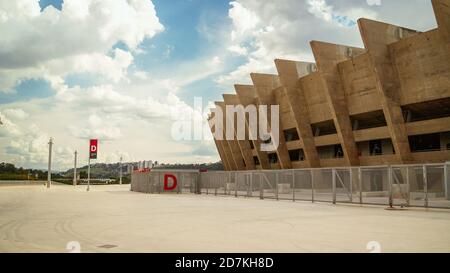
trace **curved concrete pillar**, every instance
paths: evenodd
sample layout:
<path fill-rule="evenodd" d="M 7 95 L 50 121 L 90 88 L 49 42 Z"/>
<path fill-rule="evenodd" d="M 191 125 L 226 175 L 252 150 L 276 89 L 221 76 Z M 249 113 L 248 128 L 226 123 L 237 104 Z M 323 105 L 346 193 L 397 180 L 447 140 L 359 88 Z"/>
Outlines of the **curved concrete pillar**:
<path fill-rule="evenodd" d="M 283 92 L 285 92 L 287 97 L 288 97 L 292 115 L 295 121 L 297 129 L 303 148 L 306 159 L 307 165 L 312 168 L 316 168 L 320 167 L 320 161 L 311 128 L 311 126 L 307 104 L 304 93 L 301 86 L 299 83 L 299 78 L 306 75 L 315 69 L 315 63 L 296 62 L 294 61 L 277 59 L 275 62 L 278 72 L 281 84 L 283 85 Z"/>
<path fill-rule="evenodd" d="M 208 123 L 210 127 L 211 131 L 212 135 L 213 133 L 214 141 L 216 146 L 223 165 L 225 171 L 230 171 L 232 170 L 223 145 L 224 145 L 223 142 L 225 140 L 219 140 L 214 137 L 214 129 L 213 131 L 214 123 L 213 125 L 214 112 L 213 112 L 209 115 L 208 119 Z"/>
<path fill-rule="evenodd" d="M 257 106 L 256 96 L 256 91 L 253 85 L 236 85 L 234 86 L 240 102 L 244 107 L 251 105 Z M 247 116 L 246 121 L 246 131 L 249 132 L 249 136 L 253 141 L 253 145 L 255 150 L 262 169 L 267 170 L 271 169 L 269 162 L 267 153 L 263 151 L 259 148 L 261 147 L 261 142 L 258 136 L 258 132 L 256 130 L 256 135 L 253 135 L 249 127 L 249 121 Z M 257 116 L 257 120 L 259 119 Z"/>
<path fill-rule="evenodd" d="M 224 125 L 225 143 L 227 143 L 230 151 L 231 153 L 231 157 L 233 160 L 234 164 L 232 164 L 233 166 L 233 170 L 241 171 L 246 169 L 245 166 L 244 160 L 242 156 L 241 151 L 239 147 L 238 141 L 234 139 L 227 139 L 226 136 L 226 124 L 229 122 L 233 122 L 232 120 L 228 120 L 227 116 L 226 115 L 226 107 L 225 102 L 216 102 L 216 106 L 221 108 L 224 114 L 223 117 Z"/>
<path fill-rule="evenodd" d="M 408 136 L 402 111 L 400 99 L 401 86 L 398 80 L 389 50 L 388 45 L 398 41 L 402 38 L 406 38 L 418 33 L 416 31 L 384 23 L 366 19 L 360 19 L 358 22 L 362 38 L 369 57 L 369 61 L 375 78 L 376 86 L 389 130 L 394 148 L 397 155 L 401 163 L 411 163 L 413 160 L 409 144 Z"/>
<path fill-rule="evenodd" d="M 246 124 L 245 115 L 241 117 L 237 113 L 232 117 L 227 117 L 228 122 L 234 122 L 234 136 L 240 148 L 242 157 L 243 157 L 245 162 L 245 166 L 247 170 L 255 170 L 256 166 L 254 161 L 251 147 L 250 142 L 248 135 L 248 130 L 246 130 L 245 122 Z M 223 96 L 226 106 L 243 106 L 240 101 L 237 95 L 225 94 Z M 240 139 L 238 133 L 238 127 L 239 123 L 237 120 L 237 118 L 243 118 L 244 124 L 243 129 L 245 133 L 245 139 Z"/>
<path fill-rule="evenodd" d="M 339 62 L 342 62 L 350 58 L 354 55 L 361 54 L 363 49 L 356 48 L 333 44 L 315 41 L 311 41 L 311 47 L 316 61 L 318 72 L 322 79 L 329 106 L 332 111 L 333 118 L 335 125 L 342 147 L 347 164 L 351 166 L 357 166 L 361 163 L 359 161 L 358 150 L 354 139 L 353 130 L 344 91 L 337 66 Z"/>
<path fill-rule="evenodd" d="M 257 100 L 259 105 L 265 105 L 269 106 L 274 105 L 280 105 L 276 100 L 275 91 L 278 87 L 282 87 L 278 76 L 276 75 L 265 74 L 255 73 L 251 73 L 251 77 L 257 94 Z M 282 169 L 291 169 L 292 165 L 284 136 L 281 125 L 282 121 L 278 120 L 280 124 L 278 132 L 272 132 L 271 125 L 269 124 L 267 125 L 268 131 L 272 133 L 272 139 L 275 139 L 273 134 L 278 133 L 278 138 L 279 142 L 277 147 L 275 151 L 278 157 L 279 164 Z M 268 124 L 271 119 L 269 109 Z"/>

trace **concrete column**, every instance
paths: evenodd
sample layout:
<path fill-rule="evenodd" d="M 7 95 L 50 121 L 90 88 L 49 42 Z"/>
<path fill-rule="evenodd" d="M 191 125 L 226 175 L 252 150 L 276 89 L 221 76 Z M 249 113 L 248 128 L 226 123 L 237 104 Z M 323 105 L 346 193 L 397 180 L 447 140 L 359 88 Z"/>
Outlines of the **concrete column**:
<path fill-rule="evenodd" d="M 344 61 L 349 58 L 349 53 L 356 54 L 363 53 L 362 49 L 320 42 L 316 41 L 312 41 L 311 46 L 316 62 L 319 73 L 324 87 L 330 109 L 331 109 L 333 118 L 338 135 L 344 152 L 344 156 L 349 166 L 359 166 L 359 159 L 357 147 L 354 139 L 353 130 L 343 87 L 337 67 L 338 63 Z"/>
<path fill-rule="evenodd" d="M 238 139 L 237 131 L 238 129 L 238 123 L 237 118 L 239 118 L 238 114 L 237 117 L 228 117 L 229 121 L 234 123 L 234 135 L 240 148 L 241 154 L 245 162 L 245 169 L 250 170 L 255 170 L 256 168 L 254 160 L 253 161 L 253 156 L 251 147 L 250 142 L 248 139 L 248 130 L 244 127 L 246 134 L 246 139 Z M 236 106 L 241 105 L 240 101 L 237 95 L 223 95 L 224 99 L 226 105 Z M 243 117 L 244 121 L 244 125 L 246 121 L 245 112 Z"/>
<path fill-rule="evenodd" d="M 230 158 L 232 158 L 234 163 L 233 164 L 233 170 L 245 170 L 244 160 L 241 153 L 238 142 L 235 139 L 231 140 L 225 139 L 224 143 L 227 143 L 229 148 L 229 152 Z M 226 116 L 226 110 L 225 103 L 223 102 L 216 102 L 216 106 L 221 108 L 224 114 L 223 118 L 224 122 L 224 136 L 226 139 L 226 123 L 229 122 L 233 122 L 228 120 Z"/>
<path fill-rule="evenodd" d="M 308 73 L 307 68 L 316 66 L 312 63 L 302 63 L 293 61 L 277 59 L 275 62 L 278 72 L 280 80 L 284 88 L 283 91 L 289 99 L 290 109 L 295 121 L 306 159 L 308 166 L 314 168 L 320 167 L 320 161 L 315 144 L 310 121 L 308 108 L 304 93 L 298 79 Z"/>
<path fill-rule="evenodd" d="M 369 57 L 369 62 L 375 79 L 376 87 L 390 133 L 394 148 L 399 159 L 403 163 L 407 164 L 413 161 L 409 145 L 408 136 L 400 103 L 400 98 L 401 86 L 395 68 L 392 63 L 392 59 L 389 52 L 388 45 L 395 42 L 399 41 L 400 37 L 395 36 L 396 30 L 401 30 L 405 37 L 416 34 L 416 32 L 387 24 L 366 19 L 360 19 L 358 22 L 362 38 Z"/>
<path fill-rule="evenodd" d="M 273 105 L 277 105 L 274 93 L 276 88 L 281 86 L 278 76 L 274 75 L 265 74 L 251 73 L 251 77 L 257 94 L 257 100 L 259 105 L 265 105 L 269 106 Z M 284 135 L 281 130 L 282 126 L 282 122 L 280 119 L 280 130 L 277 132 L 273 132 L 269 123 L 267 127 L 269 132 L 272 132 L 272 138 L 274 134 L 278 133 L 279 137 L 279 144 L 276 149 L 276 151 L 280 165 L 282 169 L 291 169 L 292 166 L 284 137 Z M 268 117 L 268 122 L 270 123 L 270 114 Z"/>
<path fill-rule="evenodd" d="M 223 165 L 225 171 L 231 171 L 232 169 L 231 164 L 229 161 L 228 154 L 225 150 L 224 143 L 223 145 L 224 140 L 218 140 L 214 137 L 214 141 L 216 146 Z M 214 135 L 213 129 L 214 123 L 213 125 L 212 120 L 214 117 L 214 113 L 213 111 L 208 119 L 208 123 L 213 134 L 213 137 Z"/>
<path fill-rule="evenodd" d="M 245 107 L 250 106 L 248 105 L 253 105 L 257 106 L 256 99 L 256 91 L 254 86 L 248 85 L 235 85 L 235 89 L 239 99 L 240 103 Z M 262 169 L 266 170 L 270 169 L 270 165 L 268 159 L 267 152 L 261 151 L 260 146 L 261 148 L 261 142 L 258 135 L 252 135 L 249 126 L 249 121 L 247 117 L 246 124 L 246 131 L 249 132 L 249 136 L 253 141 L 253 145 L 255 148 L 257 155 L 259 161 Z M 257 118 L 259 120 L 259 114 Z"/>
<path fill-rule="evenodd" d="M 448 0 L 432 0 L 432 3 L 437 22 L 440 33 L 444 40 L 448 43 L 450 43 L 450 5 Z"/>

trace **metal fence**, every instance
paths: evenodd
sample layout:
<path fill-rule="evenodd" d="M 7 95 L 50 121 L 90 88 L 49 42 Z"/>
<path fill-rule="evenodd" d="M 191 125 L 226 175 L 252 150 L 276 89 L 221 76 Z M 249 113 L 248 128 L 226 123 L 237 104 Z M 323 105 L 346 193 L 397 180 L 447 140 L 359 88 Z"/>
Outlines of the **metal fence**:
<path fill-rule="evenodd" d="M 413 207 L 444 208 L 450 208 L 450 162 L 446 164 L 407 165 L 364 167 L 330 168 L 316 169 L 282 170 L 223 172 L 204 172 L 176 170 L 158 170 L 145 174 L 132 174 L 132 191 L 151 193 L 189 193 L 267 199 L 318 202 L 366 204 L 373 205 Z M 168 191 L 164 189 L 164 175 L 173 175 L 177 181 L 177 188 Z"/>
<path fill-rule="evenodd" d="M 138 172 L 132 173 L 131 178 L 131 190 L 136 192 L 151 193 L 199 193 L 199 181 L 200 177 L 198 171 L 180 170 L 153 170 L 150 172 L 146 172 L 142 173 Z M 170 179 L 168 179 L 168 184 L 175 185 L 177 186 L 172 189 L 168 190 L 164 188 L 164 180 L 165 175 L 170 175 Z M 174 183 L 174 179 L 171 177 L 175 178 L 176 183 Z"/>

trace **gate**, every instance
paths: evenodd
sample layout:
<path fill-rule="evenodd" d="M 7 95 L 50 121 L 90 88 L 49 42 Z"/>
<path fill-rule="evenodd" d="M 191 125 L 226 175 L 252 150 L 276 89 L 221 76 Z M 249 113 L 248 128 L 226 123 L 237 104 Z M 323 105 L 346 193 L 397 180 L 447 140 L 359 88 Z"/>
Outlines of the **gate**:
<path fill-rule="evenodd" d="M 333 189 L 333 203 L 336 204 L 337 202 L 342 203 L 353 203 L 353 168 L 347 168 L 345 169 L 332 169 L 333 177 L 332 183 Z"/>

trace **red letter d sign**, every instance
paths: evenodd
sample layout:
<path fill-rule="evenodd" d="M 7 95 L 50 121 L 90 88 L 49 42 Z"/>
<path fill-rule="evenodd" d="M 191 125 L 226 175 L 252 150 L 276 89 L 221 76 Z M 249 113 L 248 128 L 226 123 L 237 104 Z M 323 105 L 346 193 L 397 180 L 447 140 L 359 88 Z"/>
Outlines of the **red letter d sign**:
<path fill-rule="evenodd" d="M 164 190 L 167 191 L 171 191 L 176 189 L 177 187 L 177 180 L 176 176 L 175 176 L 171 174 L 165 174 L 164 177 Z M 171 178 L 173 183 L 172 186 L 169 186 L 169 178 Z"/>
<path fill-rule="evenodd" d="M 90 159 L 97 159 L 98 145 L 98 140 L 96 139 L 91 139 L 90 142 L 90 148 L 89 146 L 90 154 Z"/>

